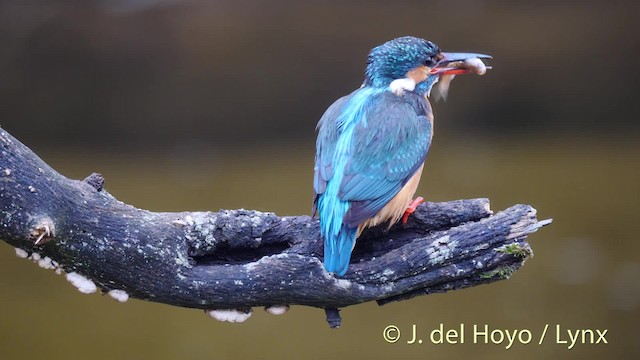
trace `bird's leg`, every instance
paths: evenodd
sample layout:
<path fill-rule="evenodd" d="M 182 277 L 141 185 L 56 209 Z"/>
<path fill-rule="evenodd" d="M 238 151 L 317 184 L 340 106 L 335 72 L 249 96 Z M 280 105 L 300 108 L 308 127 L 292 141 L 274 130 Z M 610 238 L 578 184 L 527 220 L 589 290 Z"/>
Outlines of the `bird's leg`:
<path fill-rule="evenodd" d="M 402 218 L 402 224 L 406 224 L 410 215 L 415 212 L 416 208 L 422 203 L 425 201 L 422 197 L 418 197 L 410 202 Z"/>

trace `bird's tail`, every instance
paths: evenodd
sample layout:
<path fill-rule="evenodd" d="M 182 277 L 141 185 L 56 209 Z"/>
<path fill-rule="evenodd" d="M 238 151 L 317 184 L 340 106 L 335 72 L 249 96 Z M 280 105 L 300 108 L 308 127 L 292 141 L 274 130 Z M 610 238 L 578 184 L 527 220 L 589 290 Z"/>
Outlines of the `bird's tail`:
<path fill-rule="evenodd" d="M 344 275 L 346 273 L 350 260 L 352 251 L 355 244 L 357 233 L 357 227 L 350 227 L 343 223 L 337 235 L 330 235 L 325 237 L 324 252 L 324 264 L 325 268 L 328 272 L 332 272 L 340 276 Z"/>

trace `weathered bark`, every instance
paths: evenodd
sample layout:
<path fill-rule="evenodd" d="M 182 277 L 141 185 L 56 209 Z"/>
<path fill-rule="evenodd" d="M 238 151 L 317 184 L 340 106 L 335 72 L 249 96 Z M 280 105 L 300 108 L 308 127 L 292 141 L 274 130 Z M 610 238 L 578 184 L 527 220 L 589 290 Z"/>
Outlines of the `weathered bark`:
<path fill-rule="evenodd" d="M 0 238 L 20 250 L 18 254 L 36 253 L 48 267 L 79 274 L 93 281 L 102 291 L 121 290 L 135 298 L 186 307 L 206 309 L 246 309 L 251 307 L 290 304 L 306 305 L 328 309 L 327 318 L 334 326 L 340 323 L 337 308 L 374 300 L 381 304 L 426 294 L 464 288 L 507 278 L 533 253 L 524 238 L 550 221 L 537 222 L 535 209 L 526 205 L 517 205 L 493 215 L 487 199 L 462 200 L 421 205 L 406 225 L 396 225 L 390 231 L 371 229 L 363 234 L 354 251 L 352 262 L 346 275 L 340 278 L 327 273 L 322 266 L 322 244 L 316 220 L 306 216 L 279 217 L 274 214 L 241 209 L 210 212 L 157 213 L 138 209 L 117 200 L 104 190 L 102 177 L 95 173 L 83 181 L 71 180 L 57 173 L 26 147 L 0 128 Z"/>

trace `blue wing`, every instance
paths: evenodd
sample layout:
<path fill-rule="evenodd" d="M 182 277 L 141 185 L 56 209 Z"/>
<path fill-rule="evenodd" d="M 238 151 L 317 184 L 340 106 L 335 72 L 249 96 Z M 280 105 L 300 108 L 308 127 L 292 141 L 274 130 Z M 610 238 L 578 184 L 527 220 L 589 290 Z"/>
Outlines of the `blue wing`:
<path fill-rule="evenodd" d="M 325 113 L 318 124 L 319 129 L 314 172 L 314 214 L 317 208 L 320 217 L 321 231 L 325 241 L 325 268 L 341 275 L 346 272 L 358 225 L 374 215 L 396 195 L 424 161 L 431 140 L 430 106 L 422 96 L 409 92 L 402 98 L 387 91 L 364 88 L 336 101 Z"/>
<path fill-rule="evenodd" d="M 351 156 L 345 167 L 339 194 L 340 199 L 350 201 L 350 207 L 342 222 L 352 226 L 356 226 L 375 215 L 379 211 L 395 196 L 415 173 L 424 161 L 431 141 L 432 126 L 427 113 L 431 109 L 423 98 L 411 93 L 405 94 L 412 102 L 388 92 L 384 92 L 374 101 L 366 114 L 366 121 L 358 124 L 354 132 L 354 140 Z"/>
<path fill-rule="evenodd" d="M 403 99 L 387 91 L 375 96 L 364 115 L 365 120 L 358 124 L 353 135 L 355 141 L 350 152 L 351 158 L 345 169 L 345 177 L 340 187 L 342 199 L 357 201 L 378 199 L 383 193 L 368 187 L 379 180 L 402 186 L 415 172 L 424 161 L 430 144 L 432 128 L 429 118 L 431 111 L 430 104 L 420 96 L 408 93 L 411 98 Z M 344 107 L 357 91 L 339 99 L 328 108 L 318 123 L 317 128 L 319 132 L 316 143 L 314 174 L 314 214 L 317 197 L 325 191 L 327 183 L 333 176 L 335 151 L 339 133 L 338 119 L 343 112 Z"/>
<path fill-rule="evenodd" d="M 318 196 L 326 190 L 327 183 L 333 174 L 333 161 L 338 135 L 338 127 L 337 120 L 341 114 L 342 110 L 346 103 L 351 99 L 355 92 L 336 100 L 324 113 L 317 125 L 318 135 L 316 143 L 316 150 L 314 170 L 314 193 L 313 214 L 316 215 Z"/>

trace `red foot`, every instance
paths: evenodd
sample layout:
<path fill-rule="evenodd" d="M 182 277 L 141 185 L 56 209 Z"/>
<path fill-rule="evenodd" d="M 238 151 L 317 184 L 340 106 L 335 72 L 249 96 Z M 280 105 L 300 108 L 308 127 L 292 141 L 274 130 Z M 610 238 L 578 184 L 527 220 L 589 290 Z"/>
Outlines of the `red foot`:
<path fill-rule="evenodd" d="M 422 203 L 425 201 L 422 197 L 418 197 L 409 204 L 402 218 L 402 224 L 406 224 L 410 215 L 415 212 L 416 208 Z"/>

